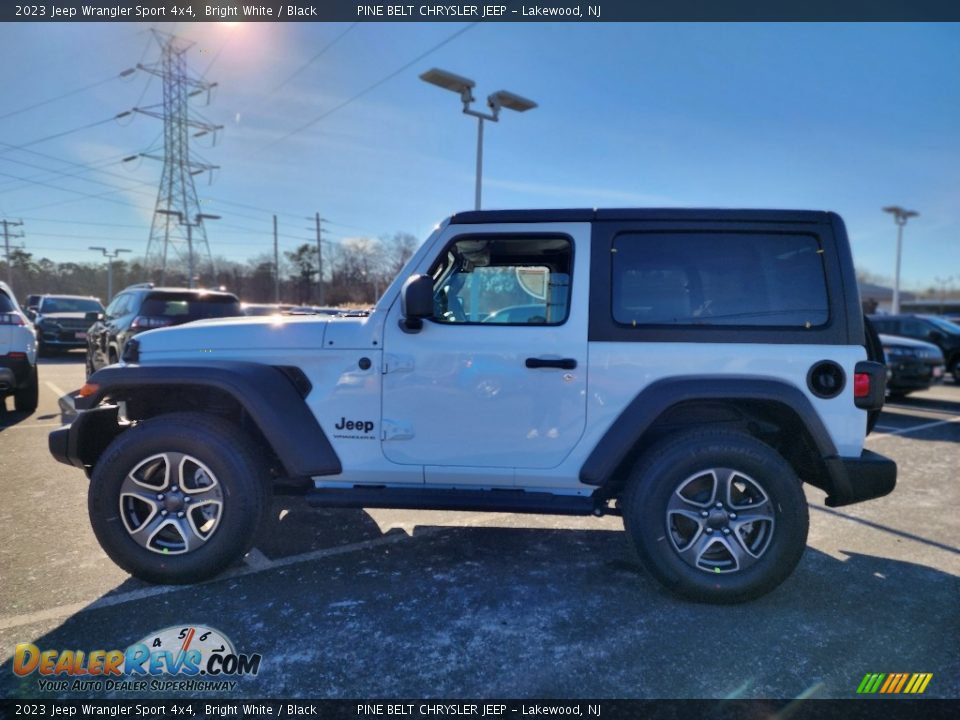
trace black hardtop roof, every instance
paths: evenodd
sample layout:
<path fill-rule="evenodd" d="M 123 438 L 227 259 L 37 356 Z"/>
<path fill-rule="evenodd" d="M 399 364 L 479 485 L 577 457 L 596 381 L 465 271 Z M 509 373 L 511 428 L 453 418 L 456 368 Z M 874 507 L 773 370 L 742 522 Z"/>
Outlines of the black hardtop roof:
<path fill-rule="evenodd" d="M 146 295 L 159 294 L 192 294 L 199 295 L 226 296 L 238 299 L 235 293 L 220 290 L 201 288 L 171 287 L 165 286 L 149 287 L 142 284 L 125 287 L 121 292 L 134 291 L 139 291 Z"/>
<path fill-rule="evenodd" d="M 662 208 L 620 208 L 598 209 L 581 208 L 573 209 L 474 210 L 457 213 L 450 218 L 451 224 L 512 223 L 539 222 L 585 222 L 611 220 L 691 221 L 804 223 L 829 223 L 832 213 L 824 211 L 795 210 Z"/>

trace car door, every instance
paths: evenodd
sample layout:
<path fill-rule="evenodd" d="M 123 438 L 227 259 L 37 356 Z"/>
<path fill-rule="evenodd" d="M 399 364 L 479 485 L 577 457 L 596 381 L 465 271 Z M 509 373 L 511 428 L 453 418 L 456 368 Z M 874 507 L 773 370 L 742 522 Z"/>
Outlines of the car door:
<path fill-rule="evenodd" d="M 387 320 L 384 344 L 382 442 L 383 454 L 394 463 L 423 465 L 426 483 L 511 485 L 515 468 L 550 468 L 559 465 L 581 438 L 586 420 L 588 247 L 590 223 L 450 226 L 435 240 L 436 249 L 416 272 L 430 274 L 434 280 L 434 313 L 417 333 L 401 328 L 400 301 L 394 302 Z"/>
<path fill-rule="evenodd" d="M 131 299 L 130 293 L 122 293 L 113 299 L 104 312 L 103 319 L 96 324 L 91 330 L 95 335 L 91 342 L 96 354 L 94 361 L 96 369 L 110 364 L 110 352 L 111 340 L 117 332 L 117 321 L 125 315 Z"/>

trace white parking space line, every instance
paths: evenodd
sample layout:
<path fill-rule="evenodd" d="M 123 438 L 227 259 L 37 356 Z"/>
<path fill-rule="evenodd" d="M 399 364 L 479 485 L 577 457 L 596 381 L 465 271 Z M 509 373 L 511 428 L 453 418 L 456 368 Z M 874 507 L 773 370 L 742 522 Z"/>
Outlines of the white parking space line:
<path fill-rule="evenodd" d="M 897 435 L 902 435 L 916 432 L 946 424 L 960 422 L 960 415 L 949 419 L 932 422 L 916 426 L 895 430 L 878 435 L 870 435 L 867 440 L 874 440 Z"/>
<path fill-rule="evenodd" d="M 53 383 L 49 381 L 45 381 L 45 385 L 54 393 L 58 399 L 63 396 L 67 394 L 66 392 L 61 389 Z"/>
<path fill-rule="evenodd" d="M 62 427 L 62 423 L 34 423 L 31 424 L 0 425 L 0 429 L 7 430 L 16 430 L 43 429 L 57 427 Z"/>
<path fill-rule="evenodd" d="M 410 540 L 412 535 L 402 532 L 331 548 L 326 548 L 297 555 L 270 560 L 260 551 L 255 549 L 248 555 L 244 566 L 228 572 L 206 582 L 193 585 L 159 585 L 100 598 L 90 601 L 67 604 L 23 614 L 0 617 L 0 630 L 8 629 L 76 615 L 80 613 L 124 604 L 173 592 L 188 590 L 205 585 L 255 574 L 274 569 L 381 546 Z M 456 525 L 427 527 L 417 533 L 418 539 L 444 531 L 493 523 L 507 517 L 509 513 L 481 513 Z"/>
<path fill-rule="evenodd" d="M 878 424 L 873 427 L 877 430 L 890 431 L 901 429 L 895 426 L 883 425 Z"/>

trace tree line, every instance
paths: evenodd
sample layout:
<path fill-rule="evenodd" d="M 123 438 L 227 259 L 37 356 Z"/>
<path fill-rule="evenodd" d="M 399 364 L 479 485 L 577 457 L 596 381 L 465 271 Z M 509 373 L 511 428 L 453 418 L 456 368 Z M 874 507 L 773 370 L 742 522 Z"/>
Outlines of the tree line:
<path fill-rule="evenodd" d="M 212 269 L 206 262 L 198 262 L 197 287 L 222 288 L 237 295 L 243 302 L 274 303 L 279 283 L 279 302 L 297 305 L 315 305 L 321 303 L 320 290 L 317 282 L 318 256 L 316 244 L 304 243 L 295 249 L 281 253 L 276 273 L 273 254 L 267 252 L 242 262 L 221 256 L 213 258 Z M 392 236 L 378 239 L 358 237 L 324 245 L 322 254 L 323 278 L 323 304 L 334 306 L 370 306 L 409 260 L 419 243 L 415 237 L 406 233 L 397 233 Z M 27 294 L 58 293 L 96 296 L 107 303 L 107 266 L 105 262 L 57 262 L 45 257 L 37 259 L 24 248 L 11 249 L 8 269 L 6 260 L 0 260 L 0 279 L 11 279 L 15 294 L 22 303 Z M 164 278 L 158 268 L 146 267 L 143 258 L 115 259 L 113 266 L 113 289 L 114 295 L 128 285 L 147 281 L 167 286 L 185 287 L 189 284 L 185 262 L 169 262 Z"/>

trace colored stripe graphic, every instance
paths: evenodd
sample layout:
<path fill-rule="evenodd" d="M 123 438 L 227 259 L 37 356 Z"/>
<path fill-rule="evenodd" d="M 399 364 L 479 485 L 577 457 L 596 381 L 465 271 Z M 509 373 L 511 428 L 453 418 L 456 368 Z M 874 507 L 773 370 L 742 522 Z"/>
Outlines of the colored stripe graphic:
<path fill-rule="evenodd" d="M 901 693 L 908 694 L 923 694 L 933 677 L 933 673 L 866 673 L 856 690 L 857 694 L 897 694 Z"/>

